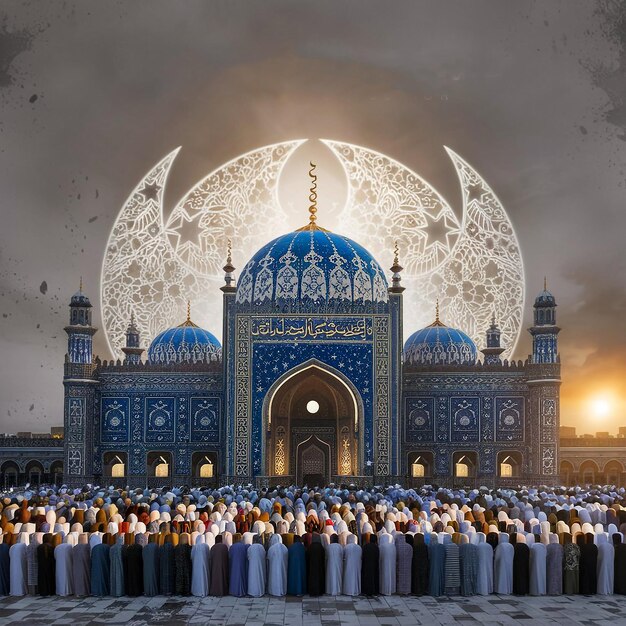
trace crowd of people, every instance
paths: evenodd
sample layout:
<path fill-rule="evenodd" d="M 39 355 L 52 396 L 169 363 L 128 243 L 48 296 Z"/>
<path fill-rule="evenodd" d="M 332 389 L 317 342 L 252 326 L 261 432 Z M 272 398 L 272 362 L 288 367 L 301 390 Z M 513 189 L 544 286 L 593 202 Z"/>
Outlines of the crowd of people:
<path fill-rule="evenodd" d="M 0 595 L 120 596 L 189 595 L 199 596 L 370 595 L 384 594 L 446 595 L 529 594 L 626 594 L 626 494 L 624 488 L 488 490 L 402 489 L 398 485 L 385 488 L 328 487 L 323 489 L 228 487 L 217 489 L 146 489 L 128 490 L 87 486 L 82 489 L 53 488 L 13 491 L 0 495 Z"/>

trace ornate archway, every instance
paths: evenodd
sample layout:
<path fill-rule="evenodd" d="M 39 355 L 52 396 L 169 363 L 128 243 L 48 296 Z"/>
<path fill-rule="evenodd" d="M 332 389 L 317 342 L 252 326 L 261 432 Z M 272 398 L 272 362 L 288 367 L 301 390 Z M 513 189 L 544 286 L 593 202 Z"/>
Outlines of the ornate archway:
<path fill-rule="evenodd" d="M 288 372 L 274 384 L 267 395 L 264 410 L 266 430 L 264 450 L 266 474 L 280 481 L 280 476 L 300 483 L 304 481 L 326 484 L 336 477 L 359 475 L 362 462 L 362 434 L 359 427 L 362 417 L 362 404 L 360 396 L 354 387 L 338 372 L 322 363 L 316 361 L 306 363 Z"/>

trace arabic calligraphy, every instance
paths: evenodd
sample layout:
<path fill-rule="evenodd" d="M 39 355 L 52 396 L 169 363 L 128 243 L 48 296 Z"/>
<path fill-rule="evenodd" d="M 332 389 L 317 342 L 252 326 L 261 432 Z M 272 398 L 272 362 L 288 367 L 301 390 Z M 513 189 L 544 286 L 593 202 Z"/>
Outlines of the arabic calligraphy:
<path fill-rule="evenodd" d="M 252 321 L 251 336 L 266 339 L 276 338 L 281 339 L 306 340 L 325 339 L 346 339 L 365 340 L 372 337 L 372 329 L 371 320 L 364 318 L 348 318 L 337 320 L 331 320 L 320 318 L 304 317 L 306 318 L 278 318 L 256 319 Z"/>

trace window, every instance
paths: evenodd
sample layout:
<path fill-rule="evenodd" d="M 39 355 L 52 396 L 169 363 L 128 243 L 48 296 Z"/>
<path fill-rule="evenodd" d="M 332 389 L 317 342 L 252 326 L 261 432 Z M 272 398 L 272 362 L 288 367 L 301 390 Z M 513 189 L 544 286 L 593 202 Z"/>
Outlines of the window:
<path fill-rule="evenodd" d="M 421 463 L 416 461 L 412 465 L 412 477 L 416 478 L 425 476 L 425 466 Z"/>
<path fill-rule="evenodd" d="M 469 469 L 468 465 L 462 462 L 455 464 L 455 476 L 464 478 L 469 476 Z"/>
<path fill-rule="evenodd" d="M 111 476 L 114 477 L 123 477 L 125 474 L 125 467 L 124 463 L 120 462 L 113 464 L 111 470 Z"/>
<path fill-rule="evenodd" d="M 506 462 L 504 462 L 500 464 L 500 475 L 503 477 L 512 477 L 513 475 L 513 466 Z"/>
<path fill-rule="evenodd" d="M 200 466 L 200 477 L 203 478 L 212 478 L 214 474 L 213 464 L 209 461 L 204 463 Z"/>
<path fill-rule="evenodd" d="M 157 464 L 155 468 L 155 476 L 158 477 L 168 477 L 169 475 L 169 467 L 168 463 L 164 462 L 160 462 L 162 463 Z"/>

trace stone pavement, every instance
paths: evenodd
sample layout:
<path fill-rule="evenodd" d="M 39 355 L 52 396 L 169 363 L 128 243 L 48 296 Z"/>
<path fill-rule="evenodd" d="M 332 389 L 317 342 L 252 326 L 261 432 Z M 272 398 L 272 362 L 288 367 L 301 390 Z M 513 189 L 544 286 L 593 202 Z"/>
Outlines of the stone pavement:
<path fill-rule="evenodd" d="M 0 599 L 0 624 L 40 625 L 61 624 L 75 626 L 103 624 L 182 626 L 186 624 L 236 625 L 335 626 L 342 624 L 373 626 L 377 625 L 402 626 L 406 624 L 446 625 L 459 624 L 626 624 L 626 599 L 619 596 L 586 596 L 522 597 L 493 595 L 486 597 L 425 597 L 399 596 L 368 598 L 337 597 L 303 598 L 289 597 L 237 598 L 229 596 L 220 598 L 168 597 L 109 598 L 9 597 Z"/>

